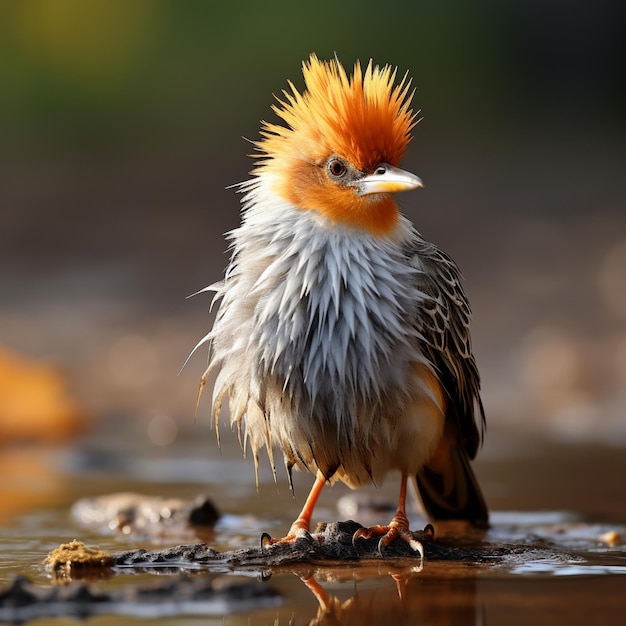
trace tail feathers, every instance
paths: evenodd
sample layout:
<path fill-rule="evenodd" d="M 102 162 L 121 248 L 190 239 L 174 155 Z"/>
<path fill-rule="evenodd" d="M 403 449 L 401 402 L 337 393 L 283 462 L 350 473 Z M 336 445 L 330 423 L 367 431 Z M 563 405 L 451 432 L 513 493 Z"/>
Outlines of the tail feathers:
<path fill-rule="evenodd" d="M 489 516 L 487 506 L 473 471 L 467 454 L 464 449 L 457 445 L 453 445 L 449 450 L 449 455 L 444 464 L 438 464 L 436 469 L 427 465 L 417 474 L 416 478 L 418 489 L 425 511 L 430 518 L 434 520 L 459 519 L 466 520 L 478 526 L 487 526 Z"/>

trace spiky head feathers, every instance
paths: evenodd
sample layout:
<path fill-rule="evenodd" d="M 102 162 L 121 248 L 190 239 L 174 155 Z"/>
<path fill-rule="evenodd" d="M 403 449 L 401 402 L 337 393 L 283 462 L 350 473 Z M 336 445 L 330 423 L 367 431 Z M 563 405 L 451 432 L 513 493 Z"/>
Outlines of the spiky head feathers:
<path fill-rule="evenodd" d="M 294 152 L 311 162 L 321 161 L 334 154 L 344 159 L 358 169 L 365 172 L 384 162 L 395 165 L 401 160 L 411 139 L 410 131 L 415 124 L 415 116 L 410 107 L 410 81 L 406 74 L 399 84 L 394 85 L 397 71 L 387 65 L 381 68 L 369 61 L 364 73 L 358 60 L 350 77 L 337 59 L 327 62 L 320 61 L 314 53 L 302 66 L 306 90 L 300 93 L 290 81 L 290 91 L 283 91 L 283 97 L 272 109 L 288 126 L 284 126 L 263 122 L 262 139 L 256 146 L 268 157 L 273 158 Z"/>

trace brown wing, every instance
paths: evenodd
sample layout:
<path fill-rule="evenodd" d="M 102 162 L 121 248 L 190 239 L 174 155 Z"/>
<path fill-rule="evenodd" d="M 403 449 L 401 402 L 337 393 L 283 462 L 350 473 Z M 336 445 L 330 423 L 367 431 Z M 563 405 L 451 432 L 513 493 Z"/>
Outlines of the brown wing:
<path fill-rule="evenodd" d="M 433 366 L 445 393 L 446 400 L 444 435 L 433 457 L 418 474 L 416 478 L 421 498 L 427 513 L 434 519 L 465 519 L 484 526 L 488 520 L 487 507 L 470 464 L 477 452 L 485 429 L 485 417 L 480 395 L 480 378 L 472 351 L 469 327 L 471 315 L 470 306 L 461 285 L 460 271 L 454 261 L 432 244 L 419 239 L 411 249 L 411 262 L 419 271 L 418 283 L 421 290 L 431 296 L 421 304 L 416 323 L 423 338 L 422 350 Z"/>

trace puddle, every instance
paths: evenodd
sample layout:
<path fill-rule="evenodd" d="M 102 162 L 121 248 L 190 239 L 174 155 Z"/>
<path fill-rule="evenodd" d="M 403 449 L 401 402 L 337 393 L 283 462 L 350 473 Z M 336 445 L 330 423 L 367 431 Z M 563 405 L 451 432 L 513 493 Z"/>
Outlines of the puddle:
<path fill-rule="evenodd" d="M 182 561 L 151 569 L 118 568 L 106 579 L 84 584 L 93 593 L 103 594 L 92 612 L 85 602 L 77 609 L 58 601 L 55 609 L 18 616 L 0 612 L 0 624 L 27 621 L 44 624 L 52 617 L 55 625 L 74 624 L 77 615 L 93 624 L 133 623 L 150 624 L 222 624 L 348 624 L 457 623 L 551 624 L 565 620 L 570 624 L 607 623 L 619 623 L 626 607 L 626 524 L 626 515 L 615 517 L 616 501 L 610 502 L 609 514 L 601 516 L 606 490 L 590 490 L 569 509 L 532 509 L 533 497 L 545 502 L 553 480 L 568 481 L 567 467 L 571 449 L 550 448 L 547 453 L 534 451 L 532 462 L 523 457 L 485 461 L 479 468 L 486 493 L 494 483 L 492 526 L 486 533 L 465 534 L 453 525 L 436 524 L 436 541 L 447 546 L 462 545 L 466 556 L 455 560 L 427 553 L 427 558 L 370 560 L 359 563 L 292 563 L 278 567 L 238 567 L 231 564 L 201 564 Z M 54 586 L 41 561 L 57 545 L 76 539 L 112 554 L 141 549 L 153 552 L 205 540 L 220 553 L 258 545 L 262 531 L 280 535 L 296 515 L 311 478 L 296 476 L 296 500 L 289 494 L 285 483 L 274 486 L 269 472 L 262 470 L 259 494 L 255 490 L 251 465 L 241 461 L 237 447 L 222 449 L 222 457 L 203 458 L 209 444 L 189 443 L 166 458 L 123 454 L 124 461 L 101 451 L 96 464 L 86 464 L 88 453 L 63 452 L 50 455 L 63 484 L 54 498 L 30 499 L 27 509 L 0 520 L 0 586 L 5 590 L 16 574 L 27 577 L 36 587 L 36 593 L 50 593 Z M 82 498 L 119 491 L 120 485 L 126 490 L 167 498 L 193 499 L 202 492 L 215 502 L 222 514 L 214 529 L 203 537 L 189 529 L 177 536 L 124 535 L 102 524 L 84 525 L 71 515 L 72 505 Z M 341 487 L 324 490 L 315 520 L 346 520 L 345 511 L 364 524 L 386 521 L 396 488 L 393 479 L 385 489 L 357 492 L 361 498 L 375 497 L 371 508 L 351 499 L 355 493 Z M 600 450 L 604 463 L 611 454 L 617 499 L 626 464 L 619 450 Z M 218 595 L 243 581 L 253 603 Z M 534 482 L 536 468 L 545 462 L 562 473 L 546 482 Z M 150 601 L 141 589 L 165 584 Z M 413 514 L 411 528 L 422 528 L 425 520 Z M 175 585 L 189 579 L 198 581 L 181 592 Z M 555 492 L 554 504 L 563 505 L 564 499 Z M 499 488 L 509 476 L 511 490 Z M 584 461 L 593 469 L 593 454 Z M 626 501 L 619 512 L 626 513 Z"/>

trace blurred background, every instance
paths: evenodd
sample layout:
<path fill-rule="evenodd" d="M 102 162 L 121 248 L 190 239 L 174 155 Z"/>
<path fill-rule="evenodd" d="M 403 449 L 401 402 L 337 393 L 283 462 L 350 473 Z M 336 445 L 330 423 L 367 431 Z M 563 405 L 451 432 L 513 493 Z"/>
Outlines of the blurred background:
<path fill-rule="evenodd" d="M 197 2 L 182 0 L 4 0 L 0 5 L 0 440 L 2 459 L 11 459 L 12 441 L 61 440 L 83 432 L 110 432 L 112 442 L 166 447 L 187 432 L 206 441 L 207 454 L 217 454 L 207 427 L 209 404 L 205 398 L 194 421 L 197 386 L 206 354 L 196 354 L 179 377 L 178 372 L 187 355 L 209 327 L 207 296 L 185 297 L 220 278 L 227 261 L 223 233 L 239 223 L 239 197 L 226 186 L 245 180 L 251 167 L 249 139 L 257 139 L 260 119 L 274 119 L 269 107 L 290 79 L 301 89 L 301 62 L 312 52 L 325 59 L 336 54 L 346 66 L 371 58 L 411 73 L 416 91 L 414 103 L 423 116 L 403 165 L 423 178 L 426 188 L 401 198 L 402 209 L 426 239 L 432 240 L 458 260 L 474 311 L 473 341 L 481 372 L 492 448 L 499 436 L 626 445 L 626 37 L 626 4 L 617 0 L 586 2 L 547 0 L 411 2 Z"/>

